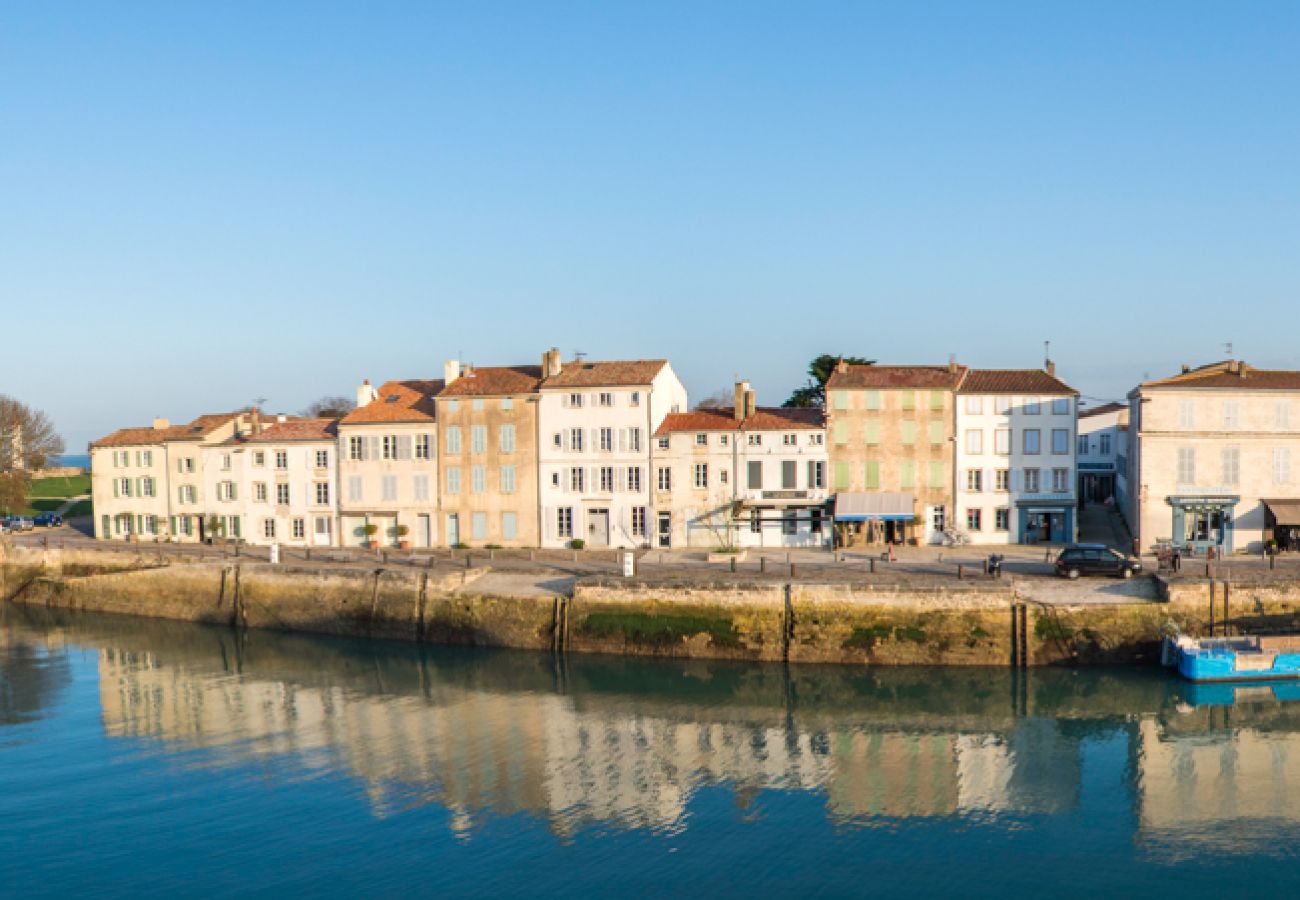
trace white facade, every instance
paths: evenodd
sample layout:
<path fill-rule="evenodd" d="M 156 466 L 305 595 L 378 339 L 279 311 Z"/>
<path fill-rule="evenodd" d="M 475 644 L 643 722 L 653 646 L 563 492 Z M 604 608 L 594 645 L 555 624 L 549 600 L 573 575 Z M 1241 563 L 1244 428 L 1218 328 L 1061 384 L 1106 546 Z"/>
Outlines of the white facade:
<path fill-rule="evenodd" d="M 1125 455 L 1127 436 L 1128 404 L 1113 403 L 1094 409 L 1080 412 L 1078 416 L 1076 445 L 1079 480 L 1078 486 L 1080 498 L 1087 502 L 1104 502 L 1109 499 L 1120 500 L 1123 486 L 1121 461 Z"/>
<path fill-rule="evenodd" d="M 1045 381 L 1037 370 L 1004 373 L 972 370 L 957 395 L 955 473 L 956 518 L 950 524 L 976 544 L 1065 543 L 1075 540 L 1077 529 L 1075 393 L 1063 385 L 1051 390 L 1054 377 Z M 1018 381 L 1041 390 L 1031 393 L 987 389 L 981 385 L 1015 387 Z"/>
<path fill-rule="evenodd" d="M 272 426 L 242 447 L 242 483 L 239 488 L 244 512 L 244 539 L 251 544 L 262 545 L 279 544 L 298 547 L 327 547 L 336 544 L 337 514 L 337 445 L 333 423 L 319 429 L 322 433 L 311 437 L 302 436 L 308 423 L 293 423 L 292 427 Z"/>
<path fill-rule="evenodd" d="M 651 447 L 655 431 L 669 413 L 687 408 L 687 392 L 667 361 L 561 362 L 557 349 L 545 354 L 538 410 L 539 497 L 542 546 L 562 547 L 579 538 L 589 547 L 633 548 L 651 545 L 653 528 L 651 517 Z"/>

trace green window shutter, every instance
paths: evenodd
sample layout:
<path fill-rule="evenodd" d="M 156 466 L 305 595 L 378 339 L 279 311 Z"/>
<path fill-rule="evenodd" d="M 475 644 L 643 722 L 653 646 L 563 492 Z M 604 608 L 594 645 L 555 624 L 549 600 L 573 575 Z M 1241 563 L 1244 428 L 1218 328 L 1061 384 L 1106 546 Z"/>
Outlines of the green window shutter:
<path fill-rule="evenodd" d="M 914 445 L 916 442 L 916 425 L 915 421 L 909 420 L 905 420 L 900 423 L 901 443 L 905 445 Z"/>
<path fill-rule="evenodd" d="M 230 484 L 230 500 L 234 501 L 238 499 L 237 492 L 237 487 L 236 483 L 232 482 Z"/>
<path fill-rule="evenodd" d="M 835 461 L 834 468 L 835 490 L 847 490 L 849 486 L 849 474 L 848 463 L 844 461 Z"/>
<path fill-rule="evenodd" d="M 944 429 L 942 421 L 932 421 L 928 423 L 929 441 L 930 445 L 935 445 L 942 444 L 944 440 Z"/>
<path fill-rule="evenodd" d="M 903 460 L 900 464 L 900 487 L 906 489 L 915 487 L 915 461 L 911 460 Z"/>
<path fill-rule="evenodd" d="M 915 408 L 915 391 L 910 389 L 901 391 L 901 408 L 905 410 L 910 410 Z"/>
<path fill-rule="evenodd" d="M 848 440 L 848 422 L 843 419 L 837 419 L 834 424 L 834 439 L 835 443 L 840 445 L 847 444 Z"/>
<path fill-rule="evenodd" d="M 944 468 L 942 460 L 931 460 L 929 463 L 929 477 L 928 486 L 931 488 L 943 488 L 943 483 Z"/>
<path fill-rule="evenodd" d="M 875 389 L 871 389 L 866 392 L 866 408 L 869 410 L 877 410 L 881 409 L 881 394 L 879 390 Z"/>
<path fill-rule="evenodd" d="M 120 495 L 120 485 L 118 479 L 114 477 L 113 482 L 113 496 L 117 499 Z"/>
<path fill-rule="evenodd" d="M 932 390 L 930 393 L 930 409 L 936 411 L 940 411 L 944 409 L 944 391 Z"/>
<path fill-rule="evenodd" d="M 877 419 L 867 419 L 865 422 L 865 443 L 869 445 L 876 445 L 880 443 L 880 421 Z"/>
<path fill-rule="evenodd" d="M 834 408 L 838 410 L 846 410 L 849 408 L 848 397 L 848 392 L 841 390 L 832 391 L 833 396 Z"/>
<path fill-rule="evenodd" d="M 880 485 L 880 466 L 879 461 L 873 460 L 868 460 L 865 464 L 865 489 L 879 489 Z"/>

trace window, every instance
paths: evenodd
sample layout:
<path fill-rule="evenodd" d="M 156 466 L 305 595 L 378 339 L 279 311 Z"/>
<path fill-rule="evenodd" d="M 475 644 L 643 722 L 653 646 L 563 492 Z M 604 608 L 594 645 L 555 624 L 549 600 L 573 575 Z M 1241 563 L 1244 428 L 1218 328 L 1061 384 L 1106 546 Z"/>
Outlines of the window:
<path fill-rule="evenodd" d="M 196 469 L 194 457 L 188 457 L 181 460 L 181 472 L 187 474 L 193 474 Z"/>
<path fill-rule="evenodd" d="M 252 455 L 252 461 L 254 466 L 259 467 L 263 467 L 265 464 L 265 451 L 255 451 Z"/>
<path fill-rule="evenodd" d="M 833 428 L 833 438 L 836 445 L 843 445 L 848 443 L 848 422 L 842 418 L 835 421 Z M 868 420 L 867 424 L 869 429 L 874 422 Z"/>
<path fill-rule="evenodd" d="M 882 396 L 880 391 L 876 389 L 870 389 L 866 391 L 865 402 L 866 409 L 871 410 L 880 410 L 882 407 Z"/>
<path fill-rule="evenodd" d="M 471 522 L 472 538 L 476 540 L 485 540 L 487 531 L 487 516 L 486 512 L 480 511 L 474 511 L 471 516 Z"/>
<path fill-rule="evenodd" d="M 718 475 L 719 484 L 724 485 L 728 484 L 728 470 L 724 468 L 719 470 Z"/>
<path fill-rule="evenodd" d="M 848 397 L 848 392 L 841 390 L 832 391 L 832 397 L 833 405 L 836 410 L 846 410 L 849 408 Z"/>
<path fill-rule="evenodd" d="M 1085 435 L 1079 435 L 1076 442 L 1076 451 L 1078 455 L 1087 455 L 1089 451 L 1089 438 Z"/>
<path fill-rule="evenodd" d="M 814 432 L 809 434 L 809 438 L 808 442 L 810 446 L 824 446 L 824 434 L 821 432 Z"/>
<path fill-rule="evenodd" d="M 474 494 L 481 494 L 486 492 L 486 467 L 482 465 L 473 465 L 471 468 L 471 482 L 470 491 Z"/>
<path fill-rule="evenodd" d="M 583 395 L 579 393 L 572 393 L 568 395 L 568 406 L 572 408 L 581 408 L 583 405 Z"/>
<path fill-rule="evenodd" d="M 758 510 L 750 510 L 749 520 L 751 533 L 761 533 L 762 527 L 762 521 Z"/>
<path fill-rule="evenodd" d="M 295 518 L 291 520 L 291 532 L 292 538 L 301 540 L 305 538 L 305 522 L 303 518 Z"/>
<path fill-rule="evenodd" d="M 912 420 L 905 420 L 900 423 L 900 442 L 905 445 L 914 445 L 916 442 L 916 423 Z"/>
<path fill-rule="evenodd" d="M 141 478 L 141 497 L 155 497 L 155 479 L 151 477 Z"/>
<path fill-rule="evenodd" d="M 1189 399 L 1183 399 L 1179 401 L 1179 427 L 1185 429 L 1195 429 L 1195 404 L 1193 400 Z"/>
<path fill-rule="evenodd" d="M 697 488 L 708 488 L 708 465 L 705 463 L 698 463 L 694 465 L 694 486 Z"/>
<path fill-rule="evenodd" d="M 1024 473 L 1025 493 L 1038 493 L 1040 490 L 1040 470 L 1036 468 L 1025 468 Z"/>
<path fill-rule="evenodd" d="M 601 427 L 598 433 L 598 447 L 601 452 L 613 452 L 614 446 L 613 429 L 608 427 Z"/>
<path fill-rule="evenodd" d="M 814 534 L 822 534 L 822 509 L 815 508 L 810 511 L 810 532 Z"/>
<path fill-rule="evenodd" d="M 222 455 L 222 464 L 221 466 L 222 470 L 229 471 L 231 468 L 232 459 L 231 454 L 227 453 Z"/>
<path fill-rule="evenodd" d="M 747 485 L 750 490 L 761 490 L 763 485 L 763 466 L 761 461 L 756 460 L 747 462 Z"/>
<path fill-rule="evenodd" d="M 506 465 L 501 467 L 500 472 L 500 491 L 505 494 L 509 494 L 513 493 L 517 490 L 516 483 L 516 470 L 514 465 Z"/>
<path fill-rule="evenodd" d="M 140 465 L 143 467 L 152 467 L 152 450 L 145 450 L 140 452 Z"/>
<path fill-rule="evenodd" d="M 966 471 L 966 490 L 969 492 L 982 492 L 983 481 L 982 479 L 983 471 L 978 469 L 971 469 Z"/>
<path fill-rule="evenodd" d="M 931 390 L 929 395 L 930 399 L 930 409 L 933 411 L 942 411 L 944 408 L 944 392 L 939 390 Z"/>
<path fill-rule="evenodd" d="M 995 509 L 995 530 L 1000 531 L 1009 531 L 1010 521 L 1010 509 L 1004 507 Z"/>
<path fill-rule="evenodd" d="M 1067 398 L 1054 398 L 1051 402 L 1051 412 L 1055 415 L 1068 415 L 1070 411 L 1070 400 Z"/>
<path fill-rule="evenodd" d="M 997 396 L 994 400 L 994 410 L 996 414 L 1003 415 L 1009 414 L 1011 409 L 1011 398 L 1007 396 Z"/>
<path fill-rule="evenodd" d="M 628 430 L 628 449 L 633 452 L 640 452 L 642 447 L 641 436 L 641 430 L 638 426 Z"/>
<path fill-rule="evenodd" d="M 671 470 L 669 467 L 659 467 L 657 470 L 657 482 L 658 490 L 663 491 L 670 491 L 672 483 Z"/>
<path fill-rule="evenodd" d="M 348 501 L 354 503 L 361 502 L 363 498 L 363 482 L 361 476 L 352 475 L 348 477 Z"/>
<path fill-rule="evenodd" d="M 1238 447 L 1225 447 L 1222 451 L 1222 484 L 1226 486 L 1233 486 L 1239 484 L 1240 474 L 1240 452 Z"/>
<path fill-rule="evenodd" d="M 1177 483 L 1182 484 L 1194 484 L 1196 479 L 1195 474 L 1195 448 L 1185 447 L 1177 449 Z"/>
<path fill-rule="evenodd" d="M 614 404 L 613 394 L 608 392 L 602 392 L 598 394 L 598 404 L 602 407 L 612 407 Z"/>
<path fill-rule="evenodd" d="M 720 445 L 725 447 L 729 445 L 729 436 L 725 434 L 721 434 L 718 439 Z"/>
<path fill-rule="evenodd" d="M 868 460 L 864 462 L 864 485 L 866 489 L 878 489 L 880 486 L 880 463 L 876 460 Z M 838 474 L 838 468 L 842 463 L 836 463 Z"/>
<path fill-rule="evenodd" d="M 999 492 L 1007 492 L 1010 488 L 1010 469 L 999 469 L 995 471 L 995 490 Z"/>
<path fill-rule="evenodd" d="M 944 431 L 944 423 L 939 420 L 933 420 L 928 423 L 928 438 L 930 445 L 934 446 L 943 444 L 945 438 Z"/>
<path fill-rule="evenodd" d="M 627 490 L 631 492 L 640 492 L 642 489 L 642 474 L 640 466 L 632 466 L 627 469 Z"/>
<path fill-rule="evenodd" d="M 823 489 L 825 486 L 825 474 L 824 470 L 825 462 L 818 460 L 808 460 L 807 485 L 808 489 Z"/>
<path fill-rule="evenodd" d="M 647 533 L 647 509 L 643 506 L 632 507 L 631 516 L 632 534 L 635 536 L 644 537 Z"/>
<path fill-rule="evenodd" d="M 330 502 L 330 485 L 326 482 L 316 482 L 314 486 L 315 490 L 315 501 L 317 505 L 328 505 Z"/>
<path fill-rule="evenodd" d="M 1052 439 L 1052 453 L 1056 455 L 1061 455 L 1068 454 L 1068 449 L 1069 429 L 1052 429 L 1051 435 Z"/>
<path fill-rule="evenodd" d="M 1290 429 L 1290 402 L 1284 400 L 1275 402 L 1275 423 L 1277 428 L 1282 429 Z"/>
<path fill-rule="evenodd" d="M 449 494 L 456 494 L 460 493 L 461 485 L 461 468 L 458 466 L 448 466 L 446 473 L 446 489 Z"/>
<path fill-rule="evenodd" d="M 513 399 L 509 397 L 501 398 L 500 407 L 502 411 L 512 411 L 513 407 Z"/>
<path fill-rule="evenodd" d="M 445 446 L 446 453 L 451 454 L 461 454 L 461 430 L 459 426 L 448 426 L 446 435 Z"/>
<path fill-rule="evenodd" d="M 418 474 L 413 477 L 413 490 L 414 500 L 418 502 L 426 502 L 430 500 L 429 491 L 429 479 L 427 475 L 423 474 Z"/>
<path fill-rule="evenodd" d="M 965 399 L 965 404 L 966 412 L 970 414 L 978 414 L 982 413 L 982 397 L 974 395 L 968 395 Z"/>
<path fill-rule="evenodd" d="M 288 466 L 288 456 L 287 451 L 281 450 L 277 450 L 274 455 L 275 459 L 275 468 L 278 470 L 287 470 Z"/>
<path fill-rule="evenodd" d="M 761 446 L 762 442 L 762 435 L 760 434 L 750 433 L 752 434 L 747 435 L 747 442 L 748 446 Z"/>
<path fill-rule="evenodd" d="M 657 439 L 657 445 L 659 449 L 664 450 L 669 449 L 670 445 L 670 439 L 667 437 L 661 437 Z"/>
<path fill-rule="evenodd" d="M 471 429 L 471 454 L 480 455 L 486 453 L 487 439 L 487 433 L 486 426 L 480 425 L 474 425 Z"/>
<path fill-rule="evenodd" d="M 277 505 L 289 505 L 290 501 L 290 486 L 287 484 L 276 484 L 276 501 Z"/>
<path fill-rule="evenodd" d="M 329 464 L 329 454 L 327 450 L 317 450 L 315 453 L 315 466 L 318 468 L 327 468 Z"/>
<path fill-rule="evenodd" d="M 788 433 L 782 435 L 782 442 L 783 446 L 797 446 L 797 435 Z"/>
<path fill-rule="evenodd" d="M 1023 452 L 1026 454 L 1036 454 L 1040 453 L 1040 442 L 1041 434 L 1039 429 L 1026 429 L 1023 433 Z"/>
<path fill-rule="evenodd" d="M 263 533 L 265 538 L 270 539 L 274 539 L 276 535 L 276 524 L 274 519 L 263 519 Z"/>
<path fill-rule="evenodd" d="M 447 411 L 453 413 L 459 411 L 459 401 L 456 399 L 450 399 L 446 401 L 447 405 Z"/>
<path fill-rule="evenodd" d="M 916 480 L 915 463 L 913 460 L 903 460 L 900 464 L 900 486 L 905 489 L 910 489 L 915 487 Z"/>
<path fill-rule="evenodd" d="M 635 407 L 639 406 L 640 402 L 640 395 L 639 391 L 632 391 L 629 396 L 629 405 Z"/>
<path fill-rule="evenodd" d="M 571 507 L 562 507 L 557 510 L 557 535 L 562 538 L 572 538 L 573 534 L 573 511 Z"/>
<path fill-rule="evenodd" d="M 798 514 L 792 510 L 787 510 L 782 517 L 782 534 L 787 535 L 796 535 L 798 532 Z"/>
<path fill-rule="evenodd" d="M 353 436 L 349 438 L 349 459 L 353 461 L 359 461 L 363 459 L 364 455 L 364 439 L 359 436 Z"/>
<path fill-rule="evenodd" d="M 506 511 L 501 514 L 501 526 L 502 538 L 505 540 L 513 540 L 517 539 L 517 514 L 512 511 Z"/>
<path fill-rule="evenodd" d="M 584 448 L 584 431 L 580 428 L 571 428 L 569 432 L 569 449 L 575 452 L 582 452 Z"/>
<path fill-rule="evenodd" d="M 701 433 L 697 433 L 695 436 L 695 446 L 707 446 L 708 441 L 707 434 Z"/>
<path fill-rule="evenodd" d="M 983 450 L 982 441 L 983 435 L 983 431 L 978 429 L 966 430 L 965 437 L 965 448 L 967 453 L 972 454 L 982 454 Z"/>
<path fill-rule="evenodd" d="M 1238 427 L 1239 414 L 1238 401 L 1230 400 L 1223 401 L 1223 426 L 1226 430 Z"/>
<path fill-rule="evenodd" d="M 1027 399 L 1024 403 L 1023 412 L 1028 415 L 1039 415 L 1041 412 L 1041 401 L 1035 399 L 1031 400 Z"/>
<path fill-rule="evenodd" d="M 1112 435 L 1108 433 L 1104 433 L 1099 436 L 1099 451 L 1101 455 L 1110 455 L 1112 450 Z"/>
<path fill-rule="evenodd" d="M 982 509 L 968 509 L 966 515 L 966 526 L 968 531 L 982 531 Z"/>
<path fill-rule="evenodd" d="M 1052 491 L 1058 493 L 1064 493 L 1069 491 L 1069 469 L 1065 468 L 1054 468 L 1052 471 Z"/>
<path fill-rule="evenodd" d="M 481 398 L 474 398 L 471 403 L 471 407 L 473 411 L 483 411 L 485 407 L 485 401 Z"/>
<path fill-rule="evenodd" d="M 571 467 L 569 473 L 570 477 L 569 480 L 570 490 L 574 492 L 583 492 L 585 489 L 585 469 L 581 467 Z"/>
<path fill-rule="evenodd" d="M 430 435 L 426 434 L 415 435 L 414 446 L 414 457 L 417 459 L 427 460 L 431 458 Z M 514 426 L 504 426 L 510 428 Z"/>
<path fill-rule="evenodd" d="M 599 470 L 599 479 L 600 491 L 603 493 L 612 493 L 615 488 L 614 468 L 609 466 L 602 466 Z"/>
<path fill-rule="evenodd" d="M 1276 484 L 1288 484 L 1290 481 L 1290 452 L 1288 448 L 1275 448 L 1273 451 L 1273 482 Z"/>
<path fill-rule="evenodd" d="M 397 498 L 397 480 L 395 475 L 389 474 L 384 474 L 381 479 L 381 500 L 388 502 L 395 502 Z"/>
<path fill-rule="evenodd" d="M 127 478 L 122 478 L 117 481 L 117 486 L 115 490 L 115 496 L 130 497 L 131 495 L 131 479 Z"/>
<path fill-rule="evenodd" d="M 834 485 L 836 490 L 847 490 L 849 486 L 849 472 L 848 463 L 844 461 L 835 461 L 834 466 Z"/>
<path fill-rule="evenodd" d="M 900 402 L 901 409 L 906 410 L 911 410 L 915 409 L 915 390 L 908 389 L 901 391 Z"/>
<path fill-rule="evenodd" d="M 381 442 L 381 458 L 385 460 L 395 460 L 397 457 L 397 440 L 395 435 L 383 435 Z"/>
<path fill-rule="evenodd" d="M 941 488 L 945 486 L 944 471 L 944 466 L 942 460 L 930 460 L 928 463 L 928 487 L 933 488 Z"/>
<path fill-rule="evenodd" d="M 183 503 L 193 504 L 197 502 L 197 490 L 195 486 L 191 485 L 185 485 L 180 488 L 180 498 Z M 262 495 L 261 500 L 265 502 L 266 496 L 265 484 L 262 484 Z"/>

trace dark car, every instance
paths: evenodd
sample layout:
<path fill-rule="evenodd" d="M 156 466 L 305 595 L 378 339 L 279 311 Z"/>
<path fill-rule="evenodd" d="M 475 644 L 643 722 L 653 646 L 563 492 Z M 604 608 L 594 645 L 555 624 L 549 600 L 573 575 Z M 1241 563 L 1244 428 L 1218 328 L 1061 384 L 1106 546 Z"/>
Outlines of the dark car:
<path fill-rule="evenodd" d="M 58 527 L 62 525 L 63 521 L 62 517 L 54 513 L 43 513 L 36 516 L 33 520 L 33 524 L 37 527 Z"/>
<path fill-rule="evenodd" d="M 1082 575 L 1100 574 L 1111 575 L 1126 579 L 1141 571 L 1141 563 L 1101 544 L 1080 544 L 1067 547 L 1060 553 L 1055 562 L 1055 570 L 1057 574 L 1074 580 Z"/>

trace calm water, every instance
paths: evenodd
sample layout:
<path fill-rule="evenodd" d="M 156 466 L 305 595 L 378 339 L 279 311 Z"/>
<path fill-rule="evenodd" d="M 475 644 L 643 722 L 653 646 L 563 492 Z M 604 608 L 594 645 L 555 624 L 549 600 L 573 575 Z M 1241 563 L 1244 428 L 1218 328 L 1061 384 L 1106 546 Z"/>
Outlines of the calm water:
<path fill-rule="evenodd" d="M 1268 689 L 1196 692 L 1155 672 L 1042 672 L 1017 680 L 1007 671 L 808 669 L 587 658 L 367 644 L 109 618 L 6 608 L 0 638 L 0 894 L 386 896 L 454 890 L 456 896 L 867 895 L 883 896 L 1228 897 L 1252 888 L 1287 897 L 1300 891 L 1295 839 L 1300 831 L 1300 705 Z"/>

